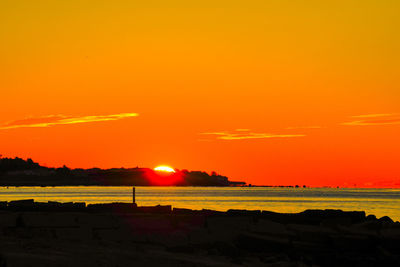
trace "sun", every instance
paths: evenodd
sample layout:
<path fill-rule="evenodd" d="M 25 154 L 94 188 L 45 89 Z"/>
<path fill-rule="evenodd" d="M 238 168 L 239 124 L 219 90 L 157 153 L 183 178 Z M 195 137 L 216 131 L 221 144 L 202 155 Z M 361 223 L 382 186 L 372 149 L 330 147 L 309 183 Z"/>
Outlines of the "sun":
<path fill-rule="evenodd" d="M 162 165 L 160 166 L 158 166 L 153 169 L 156 171 L 165 172 L 174 173 L 175 171 L 174 169 L 168 166 Z"/>

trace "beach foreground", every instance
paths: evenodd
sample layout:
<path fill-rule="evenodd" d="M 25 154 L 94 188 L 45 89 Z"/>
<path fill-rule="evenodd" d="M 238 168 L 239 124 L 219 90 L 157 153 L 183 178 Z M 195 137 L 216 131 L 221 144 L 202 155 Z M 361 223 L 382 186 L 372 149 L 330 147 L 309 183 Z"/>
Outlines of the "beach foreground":
<path fill-rule="evenodd" d="M 367 217 L 363 211 L 346 212 L 339 210 L 309 210 L 294 214 L 283 214 L 265 211 L 230 210 L 226 212 L 207 210 L 196 211 L 168 206 L 138 207 L 134 204 L 124 203 L 86 205 L 85 203 L 60 203 L 56 202 L 36 203 L 31 200 L 0 202 L 0 223 L 1 253 L 0 266 L 161 266 L 230 266 L 234 265 L 255 266 L 392 266 L 400 265 L 400 222 L 394 222 L 388 217 L 377 218 L 371 215 Z"/>

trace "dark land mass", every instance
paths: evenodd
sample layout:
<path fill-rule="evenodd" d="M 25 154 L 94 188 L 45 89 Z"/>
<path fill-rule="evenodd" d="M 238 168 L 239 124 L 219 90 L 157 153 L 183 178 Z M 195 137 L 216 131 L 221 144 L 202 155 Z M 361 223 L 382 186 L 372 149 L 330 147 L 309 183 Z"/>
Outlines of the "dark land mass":
<path fill-rule="evenodd" d="M 30 159 L 24 160 L 20 158 L 0 158 L 0 186 L 77 186 L 81 185 L 88 186 L 102 185 L 109 186 L 138 186 L 163 185 L 186 186 L 242 186 L 247 183 L 229 181 L 228 177 L 216 174 L 215 172 L 209 174 L 205 172 L 197 171 L 178 170 L 174 173 L 158 172 L 148 168 L 124 168 L 102 169 L 98 168 L 86 169 L 71 169 L 65 166 L 61 168 L 51 168 L 42 166 Z"/>
<path fill-rule="evenodd" d="M 400 266 L 400 222 L 394 222 L 388 217 L 377 218 L 359 211 L 349 212 L 338 210 L 309 210 L 294 214 L 285 214 L 263 211 L 230 210 L 226 212 L 220 212 L 209 210 L 194 210 L 174 208 L 170 206 L 139 207 L 131 203 L 120 203 L 87 205 L 83 203 L 60 203 L 56 202 L 36 203 L 31 200 L 0 202 L 0 266 L 75 266 L 262 266 Z"/>

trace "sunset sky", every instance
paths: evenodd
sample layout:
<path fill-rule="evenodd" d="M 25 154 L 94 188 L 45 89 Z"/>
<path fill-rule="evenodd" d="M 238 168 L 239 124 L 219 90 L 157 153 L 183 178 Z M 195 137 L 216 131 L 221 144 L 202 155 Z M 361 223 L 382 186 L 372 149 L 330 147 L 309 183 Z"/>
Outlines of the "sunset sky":
<path fill-rule="evenodd" d="M 1 0 L 0 5 L 0 153 L 5 157 L 29 157 L 46 166 L 93 167 L 153 167 L 163 164 L 179 169 L 215 171 L 232 179 L 263 185 L 354 186 L 365 187 L 400 187 L 400 0 L 363 0 L 291 1 L 287 0 L 233 1 L 187 1 L 75 0 L 61 1 Z"/>

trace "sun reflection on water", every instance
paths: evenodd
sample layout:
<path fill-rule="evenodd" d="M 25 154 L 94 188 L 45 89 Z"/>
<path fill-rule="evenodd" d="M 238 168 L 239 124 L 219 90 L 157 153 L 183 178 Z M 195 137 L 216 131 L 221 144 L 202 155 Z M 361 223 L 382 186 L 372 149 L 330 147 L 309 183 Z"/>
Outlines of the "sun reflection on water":
<path fill-rule="evenodd" d="M 208 187 L 160 187 L 136 187 L 136 202 L 140 205 L 146 206 L 155 205 L 171 205 L 175 207 L 195 209 L 211 209 L 223 211 L 232 209 L 266 210 L 287 213 L 298 212 L 308 209 L 331 209 L 354 210 L 364 210 L 368 214 L 374 214 L 379 217 L 387 215 L 395 220 L 400 220 L 400 189 L 347 189 L 325 188 L 272 188 Z M 0 201 L 6 201 L 32 198 L 36 201 L 82 202 L 91 203 L 132 202 L 132 187 L 111 187 L 89 186 L 81 186 L 77 187 L 0 187 Z"/>

